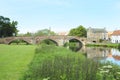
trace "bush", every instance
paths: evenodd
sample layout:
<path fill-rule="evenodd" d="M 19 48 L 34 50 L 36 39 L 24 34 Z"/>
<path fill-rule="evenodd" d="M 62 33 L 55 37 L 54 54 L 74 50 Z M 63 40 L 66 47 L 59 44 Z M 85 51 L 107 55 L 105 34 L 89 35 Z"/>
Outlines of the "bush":
<path fill-rule="evenodd" d="M 99 39 L 99 41 L 101 44 L 104 40 L 103 39 Z"/>
<path fill-rule="evenodd" d="M 120 44 L 119 42 L 118 46 L 119 52 L 120 50 Z"/>
<path fill-rule="evenodd" d="M 17 39 L 19 40 L 14 40 L 8 44 L 30 44 L 26 41 L 22 40 Z"/>
<path fill-rule="evenodd" d="M 44 44 L 51 45 L 57 45 L 55 46 L 59 45 L 54 41 L 49 39 L 47 39 L 43 40 L 40 44 Z"/>
<path fill-rule="evenodd" d="M 97 69 L 99 70 L 98 71 L 96 75 L 97 75 L 98 79 L 96 80 L 120 80 L 120 66 L 112 64 L 105 64 Z"/>

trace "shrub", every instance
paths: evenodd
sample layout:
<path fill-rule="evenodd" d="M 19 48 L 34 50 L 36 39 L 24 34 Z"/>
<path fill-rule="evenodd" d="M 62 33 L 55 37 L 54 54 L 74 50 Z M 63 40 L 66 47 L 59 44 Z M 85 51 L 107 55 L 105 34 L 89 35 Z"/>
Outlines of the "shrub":
<path fill-rule="evenodd" d="M 99 39 L 99 41 L 101 44 L 104 40 L 103 39 Z"/>
<path fill-rule="evenodd" d="M 98 68 L 98 73 L 96 74 L 98 78 L 98 80 L 120 80 L 120 66 L 112 64 L 104 64 L 104 65 Z"/>
<path fill-rule="evenodd" d="M 8 44 L 29 44 L 29 43 L 23 40 L 17 39 L 19 40 L 14 40 Z"/>
<path fill-rule="evenodd" d="M 119 42 L 118 46 L 119 52 L 120 50 L 120 44 Z"/>

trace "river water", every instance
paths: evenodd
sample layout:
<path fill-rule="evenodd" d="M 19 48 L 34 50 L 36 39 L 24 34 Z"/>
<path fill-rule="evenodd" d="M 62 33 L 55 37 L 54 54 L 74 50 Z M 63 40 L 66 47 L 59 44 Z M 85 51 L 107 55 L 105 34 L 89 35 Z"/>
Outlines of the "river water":
<path fill-rule="evenodd" d="M 85 46 L 81 48 L 80 51 L 80 52 L 84 52 L 85 56 L 88 58 L 94 59 L 98 59 L 102 61 L 109 61 L 116 64 L 120 65 L 120 51 L 118 49 L 112 48 L 96 47 L 85 47 Z"/>

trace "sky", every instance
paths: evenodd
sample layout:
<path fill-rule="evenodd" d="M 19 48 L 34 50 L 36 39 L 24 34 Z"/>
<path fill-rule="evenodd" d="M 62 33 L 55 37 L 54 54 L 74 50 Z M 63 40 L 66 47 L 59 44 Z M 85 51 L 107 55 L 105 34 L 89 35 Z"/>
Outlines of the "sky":
<path fill-rule="evenodd" d="M 95 28 L 106 28 L 106 30 L 111 31 L 113 31 L 117 29 L 120 29 L 120 0 L 1 0 L 0 3 L 0 16 L 2 16 L 10 18 L 11 20 L 18 21 L 17 29 L 19 30 L 19 33 L 33 32 L 33 33 L 39 30 L 43 29 L 47 29 L 51 28 L 52 31 L 57 32 L 68 32 L 70 29 L 78 27 L 80 25 L 84 26 L 86 28 L 92 27 Z"/>

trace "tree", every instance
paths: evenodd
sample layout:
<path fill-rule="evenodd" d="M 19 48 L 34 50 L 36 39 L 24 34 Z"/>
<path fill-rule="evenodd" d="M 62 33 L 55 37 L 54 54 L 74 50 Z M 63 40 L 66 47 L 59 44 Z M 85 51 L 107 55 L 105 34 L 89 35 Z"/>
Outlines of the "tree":
<path fill-rule="evenodd" d="M 35 34 L 35 36 L 45 36 L 52 35 L 56 35 L 55 32 L 51 31 L 48 29 L 44 29 L 37 31 Z"/>
<path fill-rule="evenodd" d="M 81 25 L 76 28 L 71 29 L 69 33 L 70 36 L 75 36 L 82 37 L 86 37 L 87 33 L 87 30 Z"/>
<path fill-rule="evenodd" d="M 17 21 L 14 21 L 10 22 L 10 19 L 2 16 L 0 16 L 0 37 L 5 37 L 16 36 L 18 31 L 16 25 L 17 27 L 18 22 L 17 24 Z"/>

